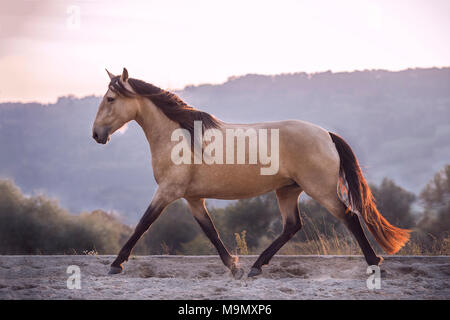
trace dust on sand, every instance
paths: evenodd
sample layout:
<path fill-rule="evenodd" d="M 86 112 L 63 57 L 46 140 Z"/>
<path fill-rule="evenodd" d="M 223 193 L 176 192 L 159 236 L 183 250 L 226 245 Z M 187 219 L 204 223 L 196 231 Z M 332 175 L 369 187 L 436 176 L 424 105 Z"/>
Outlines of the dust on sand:
<path fill-rule="evenodd" d="M 132 256 L 125 266 L 123 274 L 108 275 L 109 266 L 115 256 L 0 256 L 0 299 L 290 299 L 450 299 L 450 256 L 387 256 L 381 268 L 381 289 L 367 289 L 367 266 L 362 256 L 275 256 L 269 265 L 263 268 L 263 274 L 255 278 L 244 277 L 240 280 L 233 279 L 229 271 L 222 264 L 218 256 Z M 71 265 L 79 266 L 81 271 L 81 289 L 67 289 L 67 280 L 69 276 L 66 269 Z M 239 264 L 248 272 L 257 256 L 242 256 Z"/>

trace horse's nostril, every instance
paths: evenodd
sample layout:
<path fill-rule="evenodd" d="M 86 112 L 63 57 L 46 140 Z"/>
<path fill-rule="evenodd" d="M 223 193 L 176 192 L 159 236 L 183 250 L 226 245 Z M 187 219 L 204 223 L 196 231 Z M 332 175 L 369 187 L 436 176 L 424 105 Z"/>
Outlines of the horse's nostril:
<path fill-rule="evenodd" d="M 93 133 L 93 137 L 96 141 L 98 138 L 98 136 L 96 132 Z"/>

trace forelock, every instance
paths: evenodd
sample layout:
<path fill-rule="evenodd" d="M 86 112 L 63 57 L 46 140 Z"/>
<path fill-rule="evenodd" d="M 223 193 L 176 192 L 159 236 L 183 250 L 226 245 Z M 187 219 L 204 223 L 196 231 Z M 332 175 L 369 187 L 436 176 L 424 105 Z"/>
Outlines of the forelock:
<path fill-rule="evenodd" d="M 112 78 L 110 82 L 108 87 L 111 91 L 115 93 L 123 96 L 130 97 L 136 96 L 136 95 L 132 90 L 131 85 L 129 90 L 120 80 L 120 76 L 115 76 L 117 77 Z"/>

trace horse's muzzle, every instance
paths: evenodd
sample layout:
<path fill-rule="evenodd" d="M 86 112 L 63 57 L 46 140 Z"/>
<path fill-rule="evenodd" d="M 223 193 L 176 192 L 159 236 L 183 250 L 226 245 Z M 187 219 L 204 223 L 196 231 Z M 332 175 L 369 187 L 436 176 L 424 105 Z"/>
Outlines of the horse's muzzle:
<path fill-rule="evenodd" d="M 105 144 L 108 142 L 109 138 L 109 128 L 105 127 L 94 127 L 93 130 L 93 137 L 96 141 L 96 142 L 101 144 Z"/>

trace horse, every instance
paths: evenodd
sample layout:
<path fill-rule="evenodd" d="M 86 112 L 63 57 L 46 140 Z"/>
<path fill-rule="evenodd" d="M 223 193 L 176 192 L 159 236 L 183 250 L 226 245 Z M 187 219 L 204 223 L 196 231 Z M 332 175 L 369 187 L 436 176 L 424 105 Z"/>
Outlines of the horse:
<path fill-rule="evenodd" d="M 170 203 L 182 198 L 186 200 L 193 216 L 216 249 L 223 263 L 237 280 L 245 273 L 239 265 L 237 256 L 231 255 L 223 243 L 205 205 L 205 198 L 233 200 L 254 197 L 274 190 L 281 215 L 283 228 L 281 233 L 258 257 L 247 276 L 252 277 L 262 274 L 262 266 L 269 264 L 270 259 L 304 226 L 299 209 L 299 197 L 304 192 L 319 203 L 331 214 L 345 224 L 357 241 L 368 265 L 380 265 L 384 259 L 375 253 L 361 225 L 361 219 L 385 253 L 393 254 L 402 248 L 409 239 L 410 231 L 393 226 L 377 210 L 375 200 L 365 179 L 355 154 L 343 138 L 316 125 L 301 120 L 291 120 L 245 124 L 235 124 L 222 121 L 207 112 L 201 111 L 187 104 L 175 94 L 140 80 L 128 77 L 128 72 L 125 67 L 121 75 L 115 75 L 106 70 L 110 79 L 107 91 L 101 101 L 93 124 L 92 135 L 98 144 L 106 144 L 114 132 L 130 121 L 136 121 L 144 132 L 149 144 L 154 177 L 158 187 L 148 207 L 135 228 L 132 234 L 110 266 L 109 275 L 123 272 L 123 264 L 129 257 L 137 242 Z M 259 148 L 266 150 L 270 146 L 271 153 L 277 153 L 277 163 L 274 171 L 267 168 L 267 153 L 259 152 L 260 161 L 255 161 L 253 146 L 242 149 L 238 145 L 226 146 L 218 144 L 213 159 L 218 160 L 225 150 L 229 161 L 237 154 L 238 163 L 211 162 L 211 157 L 197 157 L 197 151 L 209 148 L 206 142 L 239 130 L 231 140 L 242 138 L 254 143 L 255 131 L 261 132 L 256 140 L 260 142 Z M 267 130 L 271 131 L 271 140 L 267 139 Z M 263 145 L 264 135 L 269 144 Z M 183 154 L 180 162 L 176 156 Z M 197 134 L 196 140 L 191 138 Z"/>

